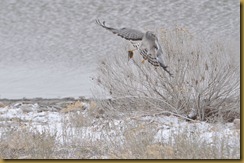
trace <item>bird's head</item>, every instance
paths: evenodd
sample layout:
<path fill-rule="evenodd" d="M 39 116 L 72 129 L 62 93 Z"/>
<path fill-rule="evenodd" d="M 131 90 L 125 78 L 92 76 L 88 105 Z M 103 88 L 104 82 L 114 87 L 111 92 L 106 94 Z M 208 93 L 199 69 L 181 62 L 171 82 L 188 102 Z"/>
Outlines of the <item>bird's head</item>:
<path fill-rule="evenodd" d="M 157 38 L 155 34 L 156 33 L 154 33 L 151 31 L 147 31 L 146 34 L 146 38 L 150 40 L 154 40 L 153 41 L 157 40 Z"/>

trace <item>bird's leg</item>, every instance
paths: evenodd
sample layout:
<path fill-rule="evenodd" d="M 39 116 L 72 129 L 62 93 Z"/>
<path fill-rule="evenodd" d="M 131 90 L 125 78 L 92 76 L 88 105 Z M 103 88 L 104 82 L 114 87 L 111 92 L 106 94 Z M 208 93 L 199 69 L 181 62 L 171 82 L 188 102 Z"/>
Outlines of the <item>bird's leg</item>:
<path fill-rule="evenodd" d="M 143 60 L 141 62 L 143 65 L 145 62 L 148 58 L 149 57 L 143 57 Z"/>
<path fill-rule="evenodd" d="M 133 51 L 128 51 L 128 62 L 132 57 L 133 59 Z"/>

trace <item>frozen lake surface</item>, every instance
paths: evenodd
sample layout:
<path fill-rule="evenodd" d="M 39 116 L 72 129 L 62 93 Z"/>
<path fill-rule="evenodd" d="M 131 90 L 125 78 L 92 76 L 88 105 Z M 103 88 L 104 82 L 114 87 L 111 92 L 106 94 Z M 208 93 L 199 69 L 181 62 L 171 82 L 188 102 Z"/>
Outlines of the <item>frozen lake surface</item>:
<path fill-rule="evenodd" d="M 58 0 L 52 1 L 38 0 L 40 1 L 24 0 L 2 0 L 0 6 L 0 98 L 26 98 L 41 97 L 46 98 L 67 97 L 92 96 L 90 89 L 92 88 L 91 77 L 96 74 L 96 70 L 97 62 L 100 57 L 106 57 L 106 54 L 118 51 L 118 48 L 123 48 L 124 40 L 111 34 L 95 24 L 95 19 L 107 20 L 107 24 L 116 27 L 126 27 L 137 28 L 141 30 L 151 30 L 156 31 L 161 28 L 168 28 L 175 27 L 176 25 L 185 27 L 195 34 L 207 40 L 213 37 L 222 40 L 228 41 L 239 46 L 240 34 L 240 2 L 237 0 L 204 0 L 200 1 L 190 0 L 187 1 L 183 0 L 139 0 L 126 0 L 122 1 L 114 0 L 94 0 L 90 1 L 84 0 L 76 0 L 62 1 Z"/>

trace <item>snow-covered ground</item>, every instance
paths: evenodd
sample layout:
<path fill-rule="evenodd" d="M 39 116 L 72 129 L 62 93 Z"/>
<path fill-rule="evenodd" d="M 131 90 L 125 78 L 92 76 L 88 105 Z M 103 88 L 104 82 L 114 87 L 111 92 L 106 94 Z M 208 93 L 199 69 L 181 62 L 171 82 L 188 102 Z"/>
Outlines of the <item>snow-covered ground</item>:
<path fill-rule="evenodd" d="M 78 115 L 84 118 L 83 120 L 89 117 L 89 109 L 91 108 L 89 103 L 80 102 L 80 108 L 65 109 L 52 107 L 48 108 L 41 107 L 38 103 L 30 104 L 25 104 L 21 102 L 17 102 L 5 106 L 0 104 L 0 134 L 2 134 L 6 128 L 17 128 L 21 126 L 30 127 L 33 132 L 38 131 L 40 132 L 48 130 L 51 134 L 56 134 L 56 140 L 61 143 L 68 140 L 63 140 L 64 134 L 69 134 L 73 135 L 73 139 L 76 135 L 76 139 L 96 141 L 102 141 L 111 140 L 120 144 L 123 144 L 126 137 L 126 133 L 128 130 L 128 126 L 138 131 L 137 134 L 146 134 L 148 127 L 153 135 L 153 142 L 168 143 L 174 143 L 179 140 L 172 139 L 172 135 L 175 134 L 184 133 L 183 136 L 189 137 L 194 134 L 198 135 L 198 144 L 205 143 L 210 144 L 217 141 L 221 144 L 222 141 L 227 141 L 227 145 L 231 150 L 238 146 L 240 149 L 240 129 L 233 123 L 220 123 L 214 124 L 198 121 L 190 122 L 175 116 L 168 116 L 162 115 L 154 116 L 146 115 L 138 116 L 135 112 L 135 116 L 126 116 L 123 118 L 89 118 L 90 124 L 75 125 L 73 121 L 69 118 Z"/>

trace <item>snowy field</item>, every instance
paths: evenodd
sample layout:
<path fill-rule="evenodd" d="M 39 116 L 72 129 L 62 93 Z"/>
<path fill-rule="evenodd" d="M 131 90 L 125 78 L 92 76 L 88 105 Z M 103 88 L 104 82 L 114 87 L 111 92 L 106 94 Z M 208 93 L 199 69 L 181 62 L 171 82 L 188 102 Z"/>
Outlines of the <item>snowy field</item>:
<path fill-rule="evenodd" d="M 209 123 L 197 121 L 190 121 L 171 115 L 150 115 L 140 112 L 134 112 L 124 116 L 117 117 L 109 116 L 104 110 L 97 108 L 95 102 L 86 100 L 82 102 L 78 101 L 68 101 L 49 103 L 49 106 L 41 104 L 35 101 L 33 102 L 17 101 L 7 104 L 1 103 L 0 108 L 0 132 L 1 146 L 6 148 L 0 152 L 0 156 L 6 158 L 108 158 L 179 158 L 183 157 L 188 158 L 219 158 L 236 159 L 240 158 L 240 125 L 238 119 L 231 123 Z M 53 144 L 48 146 L 39 147 L 44 149 L 34 150 L 37 139 L 48 141 L 52 140 Z M 204 154 L 204 151 L 210 150 L 213 155 Z M 188 156 L 181 152 L 185 150 L 190 152 Z M 43 154 L 45 147 L 50 152 L 47 154 Z M 196 153 L 189 151 L 188 146 L 193 149 Z M 27 143 L 34 141 L 35 145 Z M 199 152 L 203 154 L 199 156 Z"/>

